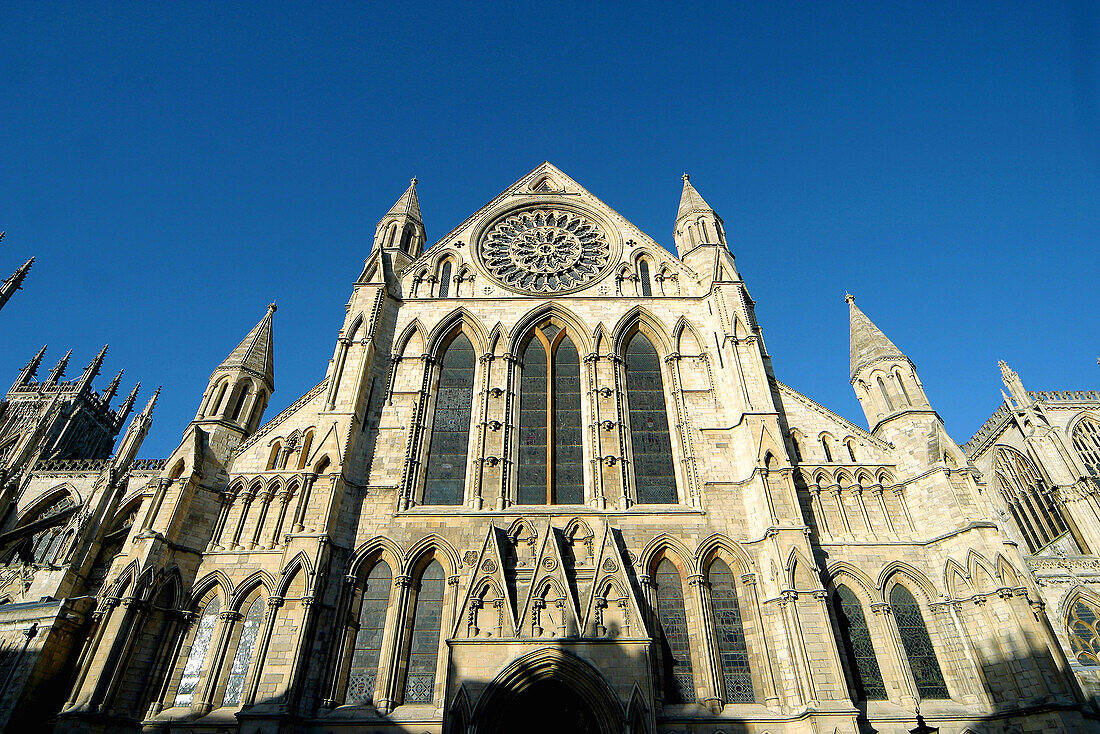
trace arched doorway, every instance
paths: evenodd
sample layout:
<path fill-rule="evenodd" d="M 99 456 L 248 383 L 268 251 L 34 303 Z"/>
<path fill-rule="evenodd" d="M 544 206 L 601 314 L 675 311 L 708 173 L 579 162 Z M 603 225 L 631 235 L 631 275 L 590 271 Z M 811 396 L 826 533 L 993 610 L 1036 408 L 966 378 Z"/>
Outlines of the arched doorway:
<path fill-rule="evenodd" d="M 553 679 L 545 679 L 539 681 L 504 703 L 497 731 L 503 734 L 560 734 L 567 732 L 578 734 L 601 734 L 600 726 L 592 710 L 576 693 L 570 686 Z"/>
<path fill-rule="evenodd" d="M 559 649 L 542 649 L 512 662 L 489 685 L 479 699 L 470 721 L 471 734 L 534 734 L 572 732 L 579 734 L 617 734 L 622 731 L 625 721 L 622 706 L 607 681 L 588 663 L 577 656 Z"/>

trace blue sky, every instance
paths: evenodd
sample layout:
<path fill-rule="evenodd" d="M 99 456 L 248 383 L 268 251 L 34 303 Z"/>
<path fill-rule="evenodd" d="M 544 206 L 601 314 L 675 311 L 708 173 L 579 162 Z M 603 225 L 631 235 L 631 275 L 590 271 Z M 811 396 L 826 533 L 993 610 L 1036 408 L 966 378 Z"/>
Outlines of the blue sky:
<path fill-rule="evenodd" d="M 778 378 L 865 426 L 848 382 L 846 290 L 912 360 L 951 434 L 964 442 L 999 403 L 997 359 L 1006 358 L 1032 390 L 1098 388 L 1100 116 L 1097 6 L 1083 3 L 622 3 L 609 5 L 377 3 L 4 3 L 0 7 L 0 231 L 0 270 L 5 276 L 31 254 L 38 258 L 24 289 L 0 313 L 0 376 L 11 376 L 45 342 L 50 365 L 70 346 L 81 368 L 105 341 L 112 343 L 101 384 L 124 366 L 124 390 L 140 378 L 143 400 L 158 383 L 165 387 L 143 455 L 166 456 L 176 445 L 215 366 L 276 300 L 276 387 L 269 418 L 323 377 L 350 289 L 371 244 L 375 224 L 416 174 L 430 242 L 546 158 L 661 242 L 669 244 L 684 170 L 725 221 L 732 249 L 753 296 Z"/>

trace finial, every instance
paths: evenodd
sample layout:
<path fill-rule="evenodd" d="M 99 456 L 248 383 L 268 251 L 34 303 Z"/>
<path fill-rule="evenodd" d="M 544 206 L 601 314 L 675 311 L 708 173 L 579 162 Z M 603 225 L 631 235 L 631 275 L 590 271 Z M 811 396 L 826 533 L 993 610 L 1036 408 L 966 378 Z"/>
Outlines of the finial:
<path fill-rule="evenodd" d="M 684 182 L 688 182 L 690 177 L 688 173 L 684 172 L 682 175 L 682 179 Z"/>
<path fill-rule="evenodd" d="M 6 231 L 0 231 L 0 240 L 1 242 L 6 234 Z"/>
<path fill-rule="evenodd" d="M 277 307 L 276 303 L 273 302 L 268 305 L 268 314 L 272 314 L 277 311 Z"/>
<path fill-rule="evenodd" d="M 414 176 L 413 176 L 410 181 L 412 186 L 416 186 L 418 183 L 418 178 Z"/>
<path fill-rule="evenodd" d="M 855 296 L 850 293 L 846 292 L 845 300 L 848 304 L 853 305 L 855 304 Z"/>

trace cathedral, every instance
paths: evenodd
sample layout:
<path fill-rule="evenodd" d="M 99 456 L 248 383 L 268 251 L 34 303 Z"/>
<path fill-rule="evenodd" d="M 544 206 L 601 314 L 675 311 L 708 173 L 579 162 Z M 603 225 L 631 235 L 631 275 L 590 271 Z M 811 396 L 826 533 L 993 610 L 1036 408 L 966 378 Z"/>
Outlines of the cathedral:
<path fill-rule="evenodd" d="M 867 419 L 856 426 L 778 379 L 720 218 L 685 176 L 671 241 L 660 245 L 552 164 L 542 163 L 428 247 L 414 180 L 379 223 L 363 268 L 354 280 L 330 360 L 318 360 L 319 382 L 275 416 L 264 415 L 274 388 L 274 304 L 214 370 L 175 451 L 164 460 L 136 458 L 152 420 L 156 392 L 132 419 L 138 388 L 113 408 L 122 374 L 96 389 L 105 347 L 75 379 L 65 379 L 69 355 L 42 377 L 43 349 L 23 368 L 0 405 L 0 730 L 177 734 L 450 734 L 547 731 L 592 734 L 976 734 L 1100 731 L 1100 391 L 1033 391 L 1003 362 L 1004 403 L 969 442 L 949 436 L 911 361 L 848 296 L 852 387 Z M 0 308 L 25 281 L 30 261 L 0 286 Z"/>

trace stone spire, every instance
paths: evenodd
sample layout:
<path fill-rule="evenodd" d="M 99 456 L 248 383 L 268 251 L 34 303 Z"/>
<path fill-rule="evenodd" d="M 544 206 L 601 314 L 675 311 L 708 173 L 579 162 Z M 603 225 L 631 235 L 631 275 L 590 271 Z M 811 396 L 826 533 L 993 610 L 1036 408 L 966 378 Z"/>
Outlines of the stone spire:
<path fill-rule="evenodd" d="M 689 176 L 686 172 L 682 177 L 683 187 L 674 229 L 674 238 L 679 254 L 682 255 L 700 245 L 727 245 L 726 238 L 721 219 L 690 182 Z"/>
<path fill-rule="evenodd" d="M 99 373 L 109 345 L 105 344 L 93 359 L 86 367 L 80 379 L 79 388 L 83 389 L 90 385 L 93 380 Z"/>
<path fill-rule="evenodd" d="M 1000 369 L 1003 383 L 1008 389 L 1012 398 L 1019 407 L 1028 406 L 1032 402 L 1018 374 L 1010 368 L 1004 360 L 998 362 Z"/>
<path fill-rule="evenodd" d="M 16 291 L 20 289 L 22 284 L 34 261 L 34 257 L 31 257 L 7 279 L 0 283 L 0 310 Z"/>
<path fill-rule="evenodd" d="M 273 363 L 273 316 L 277 309 L 277 305 L 273 303 L 268 306 L 266 314 L 219 366 L 214 372 L 238 370 L 250 373 L 264 380 L 270 390 L 274 390 Z"/>
<path fill-rule="evenodd" d="M 122 378 L 124 370 L 120 369 L 116 376 L 111 381 L 100 396 L 102 401 L 107 405 L 113 399 L 116 394 Z"/>
<path fill-rule="evenodd" d="M 152 423 L 152 414 L 161 389 L 158 385 L 158 387 L 142 411 L 134 417 L 126 431 L 120 444 L 115 458 L 116 466 L 123 467 L 129 465 L 134 459 Z"/>
<path fill-rule="evenodd" d="M 398 251 L 411 258 L 415 258 L 422 252 L 426 239 L 416 188 L 418 181 L 414 176 L 406 190 L 377 225 L 374 243 L 374 250 Z"/>
<path fill-rule="evenodd" d="M 120 427 L 132 409 L 141 385 L 138 381 L 124 400 L 117 412 L 117 423 Z"/>
<path fill-rule="evenodd" d="M 845 299 L 849 305 L 850 327 L 850 370 L 853 381 L 861 368 L 881 359 L 896 358 L 907 361 L 909 360 L 862 311 L 856 304 L 854 295 L 847 294 Z"/>

